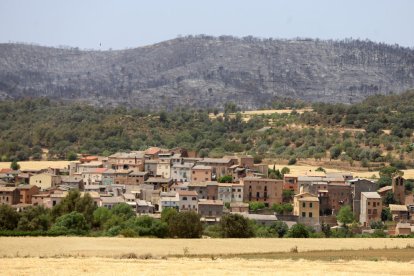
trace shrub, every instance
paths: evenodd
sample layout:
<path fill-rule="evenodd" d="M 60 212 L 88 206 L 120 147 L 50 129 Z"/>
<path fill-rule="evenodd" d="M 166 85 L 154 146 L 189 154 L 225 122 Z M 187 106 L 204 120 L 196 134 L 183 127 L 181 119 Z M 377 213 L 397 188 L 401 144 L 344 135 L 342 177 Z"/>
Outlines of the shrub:
<path fill-rule="evenodd" d="M 287 237 L 292 238 L 309 238 L 310 234 L 310 233 L 306 226 L 302 224 L 296 224 L 292 226 L 287 233 Z"/>
<path fill-rule="evenodd" d="M 58 231 L 72 233 L 84 234 L 89 230 L 89 226 L 83 214 L 82 214 L 75 211 L 68 214 L 62 216 L 57 219 L 55 224 L 52 226 L 51 230 L 54 231 Z"/>
<path fill-rule="evenodd" d="M 168 226 L 169 232 L 172 237 L 185 238 L 200 238 L 202 234 L 203 230 L 202 224 L 200 221 L 200 216 L 195 212 L 192 211 L 188 212 L 181 212 L 174 216 L 174 219 L 170 219 Z"/>
<path fill-rule="evenodd" d="M 253 224 L 246 218 L 241 215 L 237 214 L 229 214 L 222 217 L 220 222 L 220 226 L 223 237 L 228 238 L 248 238 L 254 236 L 254 231 Z"/>
<path fill-rule="evenodd" d="M 297 163 L 297 159 L 294 157 L 293 157 L 289 159 L 288 164 L 289 165 L 293 165 Z"/>

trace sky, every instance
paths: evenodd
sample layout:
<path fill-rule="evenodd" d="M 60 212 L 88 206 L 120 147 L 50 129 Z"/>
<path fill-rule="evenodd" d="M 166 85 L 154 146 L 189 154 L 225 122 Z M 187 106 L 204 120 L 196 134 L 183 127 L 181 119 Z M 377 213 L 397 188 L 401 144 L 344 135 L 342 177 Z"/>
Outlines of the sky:
<path fill-rule="evenodd" d="M 250 35 L 262 38 L 296 38 L 294 37 L 329 39 L 357 38 L 414 48 L 414 0 L 408 0 L 250 0 L 146 0 L 107 0 L 0 0 L 0 43 L 14 42 L 33 43 L 46 46 L 69 46 L 84 49 L 124 49 L 147 45 L 175 38 L 180 35 L 189 35 L 204 34 L 217 36 L 222 35 L 231 35 L 241 37 Z"/>

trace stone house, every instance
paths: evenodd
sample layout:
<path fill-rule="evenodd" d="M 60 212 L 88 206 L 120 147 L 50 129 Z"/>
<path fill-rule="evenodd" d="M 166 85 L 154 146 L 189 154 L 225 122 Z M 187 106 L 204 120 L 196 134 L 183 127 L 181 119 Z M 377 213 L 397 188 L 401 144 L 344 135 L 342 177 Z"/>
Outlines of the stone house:
<path fill-rule="evenodd" d="M 32 204 L 32 196 L 39 193 L 40 190 L 39 187 L 38 187 L 34 185 L 20 185 L 16 188 L 19 190 L 19 196 L 20 200 L 19 203 L 26 204 Z"/>
<path fill-rule="evenodd" d="M 224 203 L 220 200 L 200 200 L 198 203 L 198 212 L 201 216 L 203 218 L 219 218 L 222 216 L 223 212 Z"/>
<path fill-rule="evenodd" d="M 192 168 L 191 178 L 193 182 L 200 181 L 206 182 L 212 180 L 212 167 L 210 166 L 201 165 L 197 165 Z"/>
<path fill-rule="evenodd" d="M 297 216 L 300 223 L 311 226 L 319 225 L 319 215 L 320 211 L 319 204 L 319 200 L 317 196 L 313 194 L 305 192 L 306 193 L 301 193 L 294 196 L 293 215 Z"/>
<path fill-rule="evenodd" d="M 405 205 L 390 204 L 389 206 L 393 221 L 402 222 L 407 222 L 408 218 L 409 218 L 409 214 L 407 206 Z"/>
<path fill-rule="evenodd" d="M 360 219 L 360 223 L 365 227 L 369 227 L 371 222 L 374 221 L 381 221 L 382 204 L 382 200 L 380 195 L 376 192 L 362 192 L 361 195 Z"/>
<path fill-rule="evenodd" d="M 177 194 L 178 194 L 179 202 L 179 211 L 193 211 L 197 212 L 198 208 L 198 197 L 197 192 L 193 191 L 178 191 Z"/>
<path fill-rule="evenodd" d="M 30 185 L 34 185 L 38 187 L 42 190 L 49 189 L 47 188 L 55 187 L 61 183 L 61 177 L 56 175 L 45 173 L 40 173 L 42 174 L 32 175 L 30 178 L 30 182 L 29 180 Z"/>
<path fill-rule="evenodd" d="M 173 164 L 171 168 L 171 177 L 173 180 L 177 180 L 179 182 L 191 182 L 192 178 L 192 168 L 194 164 L 192 163 L 175 163 L 177 164 Z"/>
<path fill-rule="evenodd" d="M 369 180 L 365 179 L 353 179 L 346 182 L 351 185 L 352 189 L 352 206 L 353 212 L 356 218 L 360 218 L 361 206 L 361 193 L 364 192 L 376 192 L 377 190 L 377 184 Z"/>
<path fill-rule="evenodd" d="M 19 204 L 20 202 L 20 191 L 18 188 L 14 187 L 6 187 L 0 186 L 0 204 L 13 205 Z"/>
<path fill-rule="evenodd" d="M 241 179 L 240 184 L 244 185 L 243 186 L 243 201 L 248 202 L 252 201 L 256 201 L 265 203 L 265 205 L 270 206 L 274 204 L 278 204 L 282 203 L 283 193 L 283 180 L 269 179 L 263 178 L 248 177 Z"/>

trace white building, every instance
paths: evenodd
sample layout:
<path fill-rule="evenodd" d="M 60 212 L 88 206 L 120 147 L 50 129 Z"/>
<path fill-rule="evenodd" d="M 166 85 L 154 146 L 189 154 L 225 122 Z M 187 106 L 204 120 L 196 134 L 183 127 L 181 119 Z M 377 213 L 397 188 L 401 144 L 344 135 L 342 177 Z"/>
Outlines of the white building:
<path fill-rule="evenodd" d="M 179 199 L 178 192 L 161 192 L 160 197 L 160 211 L 161 211 L 166 208 L 173 208 L 177 210 L 179 210 Z"/>
<path fill-rule="evenodd" d="M 177 192 L 179 199 L 179 211 L 193 211 L 197 212 L 198 208 L 198 196 L 196 191 L 179 191 Z"/>
<path fill-rule="evenodd" d="M 177 180 L 179 182 L 191 182 L 191 174 L 192 174 L 191 170 L 194 165 L 193 163 L 186 163 L 180 164 L 182 163 L 175 163 L 171 168 L 171 177 L 173 180 Z"/>

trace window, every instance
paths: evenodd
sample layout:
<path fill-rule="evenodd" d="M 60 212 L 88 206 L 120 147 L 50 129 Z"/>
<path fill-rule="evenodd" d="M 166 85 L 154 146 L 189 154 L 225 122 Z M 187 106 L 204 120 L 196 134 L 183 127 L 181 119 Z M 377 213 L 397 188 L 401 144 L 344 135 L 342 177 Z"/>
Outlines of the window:
<path fill-rule="evenodd" d="M 309 203 L 309 207 L 312 208 L 313 207 L 313 203 Z"/>
<path fill-rule="evenodd" d="M 196 197 L 192 197 L 193 202 L 194 201 L 198 199 Z"/>
<path fill-rule="evenodd" d="M 183 197 L 183 200 L 187 200 L 187 197 Z"/>
<path fill-rule="evenodd" d="M 312 218 L 313 214 L 312 212 L 309 212 L 309 217 Z"/>
<path fill-rule="evenodd" d="M 304 201 L 302 204 L 303 209 L 304 208 L 306 207 L 306 203 Z"/>
<path fill-rule="evenodd" d="M 302 217 L 306 217 L 306 213 L 304 212 L 302 212 Z"/>

